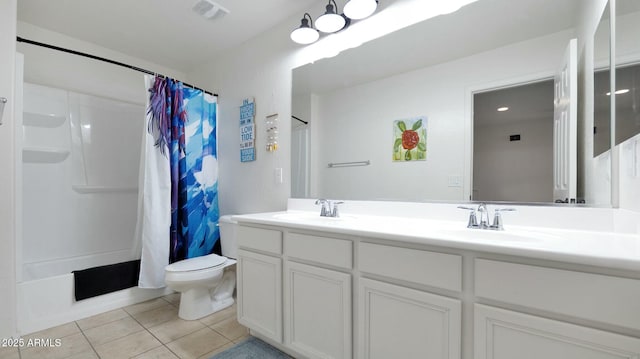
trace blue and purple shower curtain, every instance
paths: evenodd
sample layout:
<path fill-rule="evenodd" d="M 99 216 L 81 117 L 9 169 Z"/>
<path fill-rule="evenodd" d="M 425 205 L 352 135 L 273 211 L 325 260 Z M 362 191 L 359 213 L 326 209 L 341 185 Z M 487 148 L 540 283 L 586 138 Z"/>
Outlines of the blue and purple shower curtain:
<path fill-rule="evenodd" d="M 210 254 L 219 238 L 218 220 L 219 216 L 217 180 L 218 176 L 216 134 L 217 110 L 216 98 L 198 89 L 184 87 L 182 83 L 168 78 L 155 77 L 147 80 L 149 92 L 146 144 L 145 173 L 143 203 L 145 221 L 142 225 L 142 245 L 140 286 L 156 288 L 164 286 L 164 265 L 180 260 Z M 145 266 L 145 253 L 149 267 Z M 144 230 L 150 227 L 146 236 Z"/>

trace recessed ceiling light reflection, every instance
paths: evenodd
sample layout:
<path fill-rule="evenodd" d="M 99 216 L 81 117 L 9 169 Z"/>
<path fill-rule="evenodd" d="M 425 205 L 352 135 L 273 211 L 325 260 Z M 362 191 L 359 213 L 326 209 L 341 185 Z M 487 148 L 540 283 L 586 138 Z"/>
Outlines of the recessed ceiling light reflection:
<path fill-rule="evenodd" d="M 509 110 L 509 107 L 500 107 L 496 110 L 499 112 L 504 112 Z"/>
<path fill-rule="evenodd" d="M 615 94 L 618 95 L 627 93 L 631 90 L 627 89 L 623 89 L 615 91 Z M 611 92 L 607 92 L 607 94 L 605 95 L 610 96 L 611 94 Z"/>

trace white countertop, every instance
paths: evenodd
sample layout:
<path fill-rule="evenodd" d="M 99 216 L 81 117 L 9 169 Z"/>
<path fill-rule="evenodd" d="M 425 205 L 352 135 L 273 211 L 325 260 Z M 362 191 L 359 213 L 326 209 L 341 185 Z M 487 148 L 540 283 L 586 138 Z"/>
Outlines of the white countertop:
<path fill-rule="evenodd" d="M 505 231 L 500 232 L 496 231 L 466 228 L 466 222 L 385 216 L 345 214 L 340 218 L 332 218 L 320 217 L 317 212 L 299 211 L 286 211 L 232 216 L 240 223 L 247 223 L 279 226 L 291 228 L 390 240 L 501 254 L 627 270 L 640 271 L 640 236 L 636 234 L 626 234 L 596 231 L 565 230 L 561 229 L 505 225 Z"/>

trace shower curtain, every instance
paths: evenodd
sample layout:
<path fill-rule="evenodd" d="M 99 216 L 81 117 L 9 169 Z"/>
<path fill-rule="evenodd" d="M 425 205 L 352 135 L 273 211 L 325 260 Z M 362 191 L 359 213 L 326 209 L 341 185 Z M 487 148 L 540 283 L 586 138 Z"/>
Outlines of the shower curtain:
<path fill-rule="evenodd" d="M 216 98 L 197 89 L 183 87 L 182 83 L 168 78 L 145 76 L 146 87 L 149 91 L 147 121 L 147 129 L 144 140 L 143 174 L 140 181 L 138 228 L 141 245 L 141 263 L 139 288 L 164 288 L 164 268 L 167 264 L 184 259 L 210 254 L 219 238 L 218 222 L 219 218 L 217 180 L 217 150 L 216 139 L 217 107 Z"/>

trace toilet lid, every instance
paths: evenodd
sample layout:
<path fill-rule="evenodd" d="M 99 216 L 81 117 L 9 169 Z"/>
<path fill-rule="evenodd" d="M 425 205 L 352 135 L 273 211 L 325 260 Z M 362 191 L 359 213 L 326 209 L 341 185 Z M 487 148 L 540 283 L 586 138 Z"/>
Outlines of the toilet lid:
<path fill-rule="evenodd" d="M 172 263 L 166 267 L 166 271 L 173 272 L 182 272 L 199 270 L 218 266 L 226 262 L 227 258 L 214 254 L 209 255 L 191 258 Z"/>

